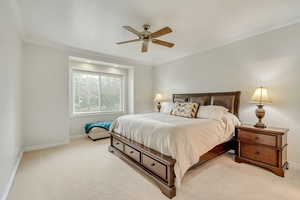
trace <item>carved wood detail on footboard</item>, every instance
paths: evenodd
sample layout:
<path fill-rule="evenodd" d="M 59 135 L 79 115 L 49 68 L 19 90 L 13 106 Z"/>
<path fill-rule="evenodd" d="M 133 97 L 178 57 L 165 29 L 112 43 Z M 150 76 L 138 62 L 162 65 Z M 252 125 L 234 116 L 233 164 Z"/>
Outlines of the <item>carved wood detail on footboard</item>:
<path fill-rule="evenodd" d="M 114 133 L 111 133 L 111 144 L 109 148 L 109 152 L 113 153 L 132 166 L 139 170 L 153 180 L 157 184 L 160 189 L 167 197 L 172 198 L 176 195 L 176 189 L 174 184 L 175 182 L 174 165 L 176 161 L 170 157 L 160 153 L 152 149 Z"/>
<path fill-rule="evenodd" d="M 165 195 L 169 198 L 173 198 L 176 194 L 175 179 L 174 166 L 177 161 L 170 157 L 160 153 L 141 144 L 114 133 L 111 133 L 111 144 L 109 147 L 109 151 L 128 163 L 128 164 L 137 169 L 147 176 L 152 179 L 162 192 Z M 224 153 L 234 148 L 234 139 L 229 141 L 218 145 L 208 152 L 199 158 L 199 162 L 193 167 L 195 167 Z"/>

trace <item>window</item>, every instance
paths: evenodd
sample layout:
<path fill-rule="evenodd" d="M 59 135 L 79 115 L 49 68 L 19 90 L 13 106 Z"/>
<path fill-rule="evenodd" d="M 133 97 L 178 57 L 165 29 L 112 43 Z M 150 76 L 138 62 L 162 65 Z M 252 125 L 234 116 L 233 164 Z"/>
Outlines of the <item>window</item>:
<path fill-rule="evenodd" d="M 105 74 L 107 73 L 90 72 L 77 70 L 73 70 L 72 74 L 73 84 L 73 113 L 76 114 L 88 113 L 105 112 L 124 112 L 123 91 L 123 75 Z"/>

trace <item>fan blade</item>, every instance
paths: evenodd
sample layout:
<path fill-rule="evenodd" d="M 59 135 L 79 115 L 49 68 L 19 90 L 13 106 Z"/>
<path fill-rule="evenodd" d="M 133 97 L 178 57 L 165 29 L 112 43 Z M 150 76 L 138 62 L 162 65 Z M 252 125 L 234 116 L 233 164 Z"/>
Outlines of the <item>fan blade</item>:
<path fill-rule="evenodd" d="M 143 53 L 148 51 L 148 45 L 149 41 L 148 40 L 144 40 L 142 46 L 141 52 L 143 52 Z"/>
<path fill-rule="evenodd" d="M 155 32 L 151 33 L 151 37 L 154 38 L 156 38 L 172 32 L 171 28 L 167 27 L 163 28 Z"/>
<path fill-rule="evenodd" d="M 129 26 L 123 26 L 123 28 L 124 28 L 130 32 L 140 37 L 141 37 L 141 33 L 133 28 Z"/>
<path fill-rule="evenodd" d="M 156 44 L 162 45 L 170 48 L 174 46 L 176 44 L 168 42 L 156 39 L 153 39 L 152 42 Z"/>
<path fill-rule="evenodd" d="M 122 44 L 134 42 L 140 41 L 143 39 L 133 39 L 135 40 L 131 40 L 115 43 L 119 45 L 120 44 Z"/>

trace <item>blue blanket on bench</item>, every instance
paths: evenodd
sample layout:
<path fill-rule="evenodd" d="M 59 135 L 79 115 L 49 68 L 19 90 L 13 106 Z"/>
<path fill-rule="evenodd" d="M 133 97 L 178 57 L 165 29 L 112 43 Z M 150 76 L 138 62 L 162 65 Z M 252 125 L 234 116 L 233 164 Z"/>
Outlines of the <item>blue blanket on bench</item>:
<path fill-rule="evenodd" d="M 110 127 L 112 123 L 113 122 L 107 121 L 103 122 L 99 122 L 87 123 L 85 126 L 85 130 L 86 134 L 88 134 L 92 128 L 97 127 L 103 128 L 107 130 L 109 130 Z"/>

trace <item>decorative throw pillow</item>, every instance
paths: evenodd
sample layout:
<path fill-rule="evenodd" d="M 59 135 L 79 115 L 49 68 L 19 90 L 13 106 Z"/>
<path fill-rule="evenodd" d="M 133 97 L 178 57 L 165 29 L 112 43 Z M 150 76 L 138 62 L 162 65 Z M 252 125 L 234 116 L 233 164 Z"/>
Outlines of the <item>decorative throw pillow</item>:
<path fill-rule="evenodd" d="M 185 117 L 190 118 L 194 118 L 196 117 L 199 106 L 199 104 L 197 103 L 179 102 L 176 102 L 174 106 L 174 108 L 171 114 L 173 115 Z"/>
<path fill-rule="evenodd" d="M 172 111 L 174 107 L 174 103 L 172 102 L 161 102 L 161 108 L 160 112 L 163 113 L 167 114 L 171 114 Z"/>

